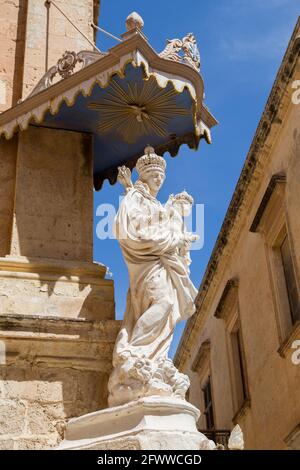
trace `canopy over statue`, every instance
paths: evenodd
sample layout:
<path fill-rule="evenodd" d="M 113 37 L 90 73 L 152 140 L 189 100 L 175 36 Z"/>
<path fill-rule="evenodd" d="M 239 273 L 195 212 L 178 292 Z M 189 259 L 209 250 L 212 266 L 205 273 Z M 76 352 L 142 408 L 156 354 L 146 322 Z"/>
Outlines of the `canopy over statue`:
<path fill-rule="evenodd" d="M 176 324 L 181 320 L 189 318 L 195 311 L 194 301 L 197 291 L 189 277 L 189 260 L 188 253 L 191 242 L 196 240 L 197 236 L 187 231 L 183 223 L 183 215 L 187 215 L 191 207 L 192 199 L 186 192 L 170 197 L 165 207 L 155 198 L 165 178 L 166 161 L 155 153 L 153 148 L 147 147 L 144 155 L 138 161 L 136 167 L 140 178 L 133 186 L 130 177 L 130 170 L 123 167 L 119 169 L 119 181 L 126 187 L 126 194 L 121 203 L 115 222 L 115 232 L 128 268 L 130 284 L 123 324 L 115 345 L 113 360 L 114 369 L 109 380 L 109 406 L 119 405 L 142 397 L 154 395 L 184 397 L 189 385 L 189 378 L 179 372 L 168 357 L 168 353 Z"/>

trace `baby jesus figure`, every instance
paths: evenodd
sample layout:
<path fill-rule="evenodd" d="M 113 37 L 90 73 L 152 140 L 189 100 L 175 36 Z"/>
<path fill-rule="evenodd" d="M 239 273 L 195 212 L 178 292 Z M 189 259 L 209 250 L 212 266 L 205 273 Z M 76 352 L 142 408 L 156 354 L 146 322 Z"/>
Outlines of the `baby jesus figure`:
<path fill-rule="evenodd" d="M 182 232 L 184 241 L 182 245 L 177 249 L 178 254 L 182 260 L 186 268 L 188 273 L 190 273 L 189 267 L 191 263 L 190 250 L 192 242 L 193 242 L 199 239 L 199 235 L 188 232 L 184 221 L 184 217 L 190 215 L 194 201 L 191 195 L 184 191 L 175 195 L 171 194 L 166 204 L 165 203 L 165 208 L 169 217 L 169 222 L 171 226 L 171 230 L 178 232 Z"/>

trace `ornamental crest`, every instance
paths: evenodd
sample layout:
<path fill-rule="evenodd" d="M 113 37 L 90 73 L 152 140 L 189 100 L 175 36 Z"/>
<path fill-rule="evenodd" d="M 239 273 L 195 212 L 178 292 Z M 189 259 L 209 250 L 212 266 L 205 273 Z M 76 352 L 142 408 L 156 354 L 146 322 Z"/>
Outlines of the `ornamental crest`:
<path fill-rule="evenodd" d="M 200 71 L 200 54 L 197 45 L 195 37 L 193 33 L 189 33 L 181 40 L 179 39 L 167 40 L 167 47 L 158 55 L 162 58 L 184 63 L 188 64 L 194 68 L 198 71 Z"/>
<path fill-rule="evenodd" d="M 58 60 L 57 65 L 57 69 L 59 74 L 62 78 L 66 78 L 72 74 L 78 59 L 77 58 L 77 54 L 74 52 L 66 51 L 60 59 Z"/>

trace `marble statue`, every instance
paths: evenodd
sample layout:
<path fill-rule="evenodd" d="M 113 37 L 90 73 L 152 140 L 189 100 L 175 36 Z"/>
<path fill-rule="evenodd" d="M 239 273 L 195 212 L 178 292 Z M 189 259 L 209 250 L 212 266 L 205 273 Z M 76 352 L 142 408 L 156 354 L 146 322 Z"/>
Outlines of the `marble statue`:
<path fill-rule="evenodd" d="M 184 191 L 176 195 L 171 195 L 164 206 L 155 198 L 165 179 L 166 161 L 156 154 L 153 148 L 147 146 L 144 156 L 138 159 L 136 166 L 140 178 L 132 184 L 130 170 L 124 166 L 119 168 L 118 178 L 126 190 L 115 219 L 115 233 L 120 245 L 129 273 L 129 287 L 125 315 L 113 352 L 113 368 L 108 385 L 109 396 L 107 401 L 110 407 L 68 420 L 64 439 L 59 449 L 114 450 L 214 450 L 225 449 L 221 444 L 216 444 L 196 429 L 201 412 L 184 398 L 189 385 L 189 378 L 177 370 L 168 354 L 175 326 L 181 320 L 190 318 L 196 310 L 194 302 L 197 292 L 189 277 L 190 256 L 189 251 L 197 236 L 188 231 L 183 219 L 191 210 L 193 199 Z M 243 449 L 243 437 L 240 427 L 235 427 L 230 438 L 229 449 Z"/>
<path fill-rule="evenodd" d="M 131 171 L 125 167 L 119 168 L 119 180 L 124 186 L 126 191 L 115 220 L 115 232 L 128 268 L 130 285 L 127 297 L 126 309 L 122 326 L 115 345 L 113 356 L 113 369 L 109 381 L 109 406 L 122 405 L 137 399 L 151 396 L 172 397 L 184 399 L 189 385 L 189 378 L 177 370 L 168 354 L 175 326 L 179 321 L 190 318 L 196 310 L 194 302 L 197 292 L 189 277 L 189 267 L 190 263 L 189 250 L 192 242 L 197 239 L 197 235 L 187 231 L 182 217 L 188 214 L 194 201 L 185 191 L 176 196 L 172 195 L 164 206 L 155 198 L 165 179 L 166 161 L 161 157 L 156 155 L 153 148 L 146 147 L 144 156 L 138 159 L 136 166 L 139 177 L 134 185 L 131 181 Z"/>

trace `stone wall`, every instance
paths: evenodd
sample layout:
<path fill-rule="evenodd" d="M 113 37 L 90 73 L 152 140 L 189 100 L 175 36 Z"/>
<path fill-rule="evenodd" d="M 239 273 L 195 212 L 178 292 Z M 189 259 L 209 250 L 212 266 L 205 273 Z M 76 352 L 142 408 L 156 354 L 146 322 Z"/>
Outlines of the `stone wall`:
<path fill-rule="evenodd" d="M 42 260 L 36 259 L 35 261 L 20 257 L 16 258 L 10 257 L 0 258 L 0 315 L 33 315 L 44 317 L 79 318 L 96 321 L 114 318 L 114 290 L 113 281 L 105 279 L 106 266 L 89 263 L 69 262 L 63 262 L 47 259 Z"/>
<path fill-rule="evenodd" d="M 0 18 L 0 104 L 0 111 L 3 111 L 17 104 L 18 99 L 20 99 L 22 94 L 23 65 L 25 38 L 27 7 L 27 0 L 0 0 L 0 9 L 1 13 Z"/>
<path fill-rule="evenodd" d="M 44 74 L 51 66 L 56 64 L 61 55 L 67 50 L 78 52 L 83 49 L 91 50 L 92 46 L 67 20 L 54 6 L 46 7 L 45 0 L 0 0 L 0 112 L 16 105 L 18 100 L 26 97 Z M 91 41 L 95 39 L 94 30 L 90 24 L 92 21 L 97 22 L 99 4 L 99 0 L 55 0 L 55 2 L 62 10 Z"/>
<path fill-rule="evenodd" d="M 45 5 L 44 0 L 28 0 L 28 6 L 26 36 L 26 44 L 24 61 L 23 98 L 27 96 L 43 75 L 50 67 L 56 64 L 58 60 L 66 50 L 78 52 L 81 50 L 89 50 L 94 49 L 89 43 L 67 20 L 53 5 L 48 8 Z M 91 25 L 94 15 L 94 0 L 55 0 L 57 5 L 90 40 L 94 40 L 94 30 Z"/>
<path fill-rule="evenodd" d="M 107 407 L 107 383 L 112 365 L 112 352 L 120 324 L 114 320 L 114 298 L 113 281 L 105 279 L 106 267 L 93 263 L 93 148 L 91 135 L 74 132 L 32 126 L 9 141 L 2 138 L 0 144 L 0 449 L 38 449 L 55 447 L 63 437 L 64 427 L 67 419 Z M 77 51 L 93 48 L 53 6 L 45 8 L 45 0 L 0 0 L 0 111 L 5 110 L 27 96 L 48 68 L 55 64 L 66 50 Z M 57 4 L 90 39 L 94 40 L 94 31 L 89 23 L 97 16 L 98 0 L 56 0 Z"/>
<path fill-rule="evenodd" d="M 101 409 L 107 407 L 107 383 L 111 367 L 112 351 L 119 326 L 117 322 L 111 320 L 94 322 L 81 319 L 70 319 L 46 318 L 27 316 L 6 316 L 0 315 L 0 449 L 42 449 L 56 446 L 63 437 L 66 419 Z"/>
<path fill-rule="evenodd" d="M 35 127 L 31 127 L 19 135 L 16 188 L 16 195 L 11 254 L 15 256 L 21 256 L 84 261 L 93 261 L 93 206 L 92 141 L 90 136 L 75 132 Z"/>
<path fill-rule="evenodd" d="M 0 142 L 0 256 L 4 256 L 9 253 L 10 249 L 11 234 L 12 226 L 15 189 L 15 182 L 16 162 L 18 138 L 16 135 L 15 137 L 8 141 L 6 139 L 2 138 Z"/>
<path fill-rule="evenodd" d="M 113 281 L 104 279 L 106 267 L 85 262 L 59 261 L 44 259 L 29 260 L 24 257 L 13 258 L 10 256 L 0 259 L 0 449 L 38 449 L 56 446 L 62 438 L 66 419 L 107 407 L 107 384 L 112 362 L 112 352 L 120 324 L 114 320 L 114 298 Z"/>
<path fill-rule="evenodd" d="M 1 253 L 0 262 L 0 449 L 40 449 L 56 446 L 62 438 L 65 424 L 67 419 L 107 407 L 107 383 L 112 365 L 112 352 L 120 324 L 114 320 L 114 298 L 113 281 L 105 279 L 106 266 L 93 263 L 93 208 L 92 143 L 90 135 L 74 132 L 32 126 L 10 141 L 1 140 L 0 179 Z"/>

